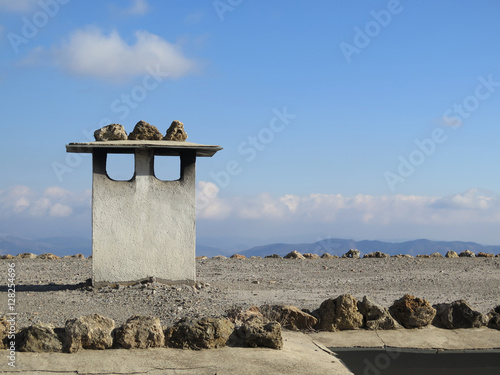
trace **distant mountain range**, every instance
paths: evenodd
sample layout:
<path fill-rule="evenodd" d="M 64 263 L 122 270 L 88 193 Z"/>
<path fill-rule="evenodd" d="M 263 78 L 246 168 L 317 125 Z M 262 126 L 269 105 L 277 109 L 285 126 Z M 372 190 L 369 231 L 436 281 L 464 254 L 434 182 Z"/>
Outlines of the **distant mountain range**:
<path fill-rule="evenodd" d="M 37 254 L 48 253 L 52 253 L 59 256 L 72 255 L 79 253 L 82 253 L 86 256 L 90 256 L 92 247 L 90 238 L 74 237 L 54 237 L 38 239 L 33 239 L 10 236 L 2 236 L 0 239 L 0 254 L 8 254 L 15 255 L 21 253 L 28 252 Z"/>
<path fill-rule="evenodd" d="M 363 254 L 379 251 L 392 255 L 401 254 L 417 255 L 438 252 L 444 255 L 447 251 L 452 250 L 458 253 L 465 250 L 470 250 L 476 253 L 480 251 L 500 254 L 500 246 L 487 246 L 472 242 L 450 241 L 434 241 L 423 239 L 401 242 L 399 243 L 367 240 L 357 241 L 346 239 L 331 238 L 311 243 L 299 243 L 293 244 L 277 243 L 253 247 L 245 250 L 208 246 L 198 243 L 196 251 L 197 255 L 213 256 L 218 255 L 231 255 L 237 252 L 248 257 L 253 256 L 265 256 L 275 254 L 283 256 L 294 250 L 304 253 L 313 253 L 321 255 L 326 252 L 340 256 L 350 249 L 357 249 Z M 90 256 L 92 247 L 90 238 L 74 237 L 56 237 L 37 239 L 30 239 L 11 236 L 0 236 L 0 254 L 10 254 L 14 255 L 25 252 L 40 254 L 49 252 L 59 256 L 70 255 L 82 253 L 86 256 Z"/>
<path fill-rule="evenodd" d="M 465 250 L 470 250 L 477 253 L 481 251 L 486 252 L 500 253 L 500 246 L 486 246 L 472 242 L 450 241 L 434 241 L 422 239 L 397 243 L 363 240 L 365 241 L 357 241 L 346 239 L 331 238 L 312 243 L 289 244 L 279 243 L 255 247 L 240 253 L 246 256 L 264 256 L 273 254 L 277 254 L 283 256 L 294 250 L 304 253 L 312 253 L 321 255 L 326 252 L 335 255 L 341 256 L 350 249 L 357 249 L 363 254 L 379 251 L 392 255 L 399 254 L 407 254 L 411 255 L 428 254 L 438 252 L 444 255 L 447 251 L 452 250 L 458 253 Z"/>

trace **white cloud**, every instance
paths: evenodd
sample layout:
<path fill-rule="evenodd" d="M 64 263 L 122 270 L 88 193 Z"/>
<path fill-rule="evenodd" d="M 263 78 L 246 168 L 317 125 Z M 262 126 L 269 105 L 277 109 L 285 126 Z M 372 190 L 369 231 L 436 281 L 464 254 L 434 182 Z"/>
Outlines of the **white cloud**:
<path fill-rule="evenodd" d="M 208 202 L 198 207 L 200 218 L 224 219 L 263 220 L 308 224 L 321 223 L 347 223 L 389 227 L 387 226 L 404 224 L 409 225 L 445 225 L 475 223 L 500 223 L 500 197 L 495 194 L 472 189 L 462 194 L 457 194 L 447 197 L 418 196 L 413 195 L 376 196 L 359 194 L 355 196 L 346 196 L 339 194 L 312 194 L 305 196 L 287 194 L 280 197 L 273 197 L 269 194 L 265 193 L 252 197 L 235 197 L 221 198 L 217 187 L 213 183 L 200 182 L 207 186 L 214 185 L 211 189 L 211 195 L 205 197 Z M 216 211 L 218 215 L 209 215 L 208 210 L 212 212 Z"/>
<path fill-rule="evenodd" d="M 0 192 L 0 218 L 5 219 L 16 217 L 32 218 L 61 217 L 67 217 L 76 211 L 86 211 L 90 210 L 91 191 L 87 191 L 80 193 L 71 192 L 56 186 L 49 187 L 43 192 L 38 192 L 26 186 L 14 186 Z"/>
<path fill-rule="evenodd" d="M 27 12 L 35 10 L 38 4 L 38 0 L 0 0 L 0 11 L 11 12 Z"/>
<path fill-rule="evenodd" d="M 50 208 L 49 212 L 50 216 L 59 217 L 66 217 L 72 214 L 73 211 L 72 208 L 66 205 L 60 203 L 56 203 Z"/>
<path fill-rule="evenodd" d="M 79 29 L 72 33 L 68 41 L 61 46 L 55 48 L 50 52 L 55 64 L 74 74 L 85 76 L 90 76 L 111 81 L 120 81 L 134 76 L 148 74 L 148 69 L 158 70 L 163 77 L 179 78 L 192 72 L 196 67 L 195 62 L 185 57 L 178 46 L 169 42 L 157 35 L 144 31 L 135 31 L 135 43 L 129 44 L 114 30 L 107 34 L 95 27 L 91 27 L 84 29 Z M 37 51 L 38 58 L 31 56 L 31 59 L 43 64 L 44 51 Z"/>

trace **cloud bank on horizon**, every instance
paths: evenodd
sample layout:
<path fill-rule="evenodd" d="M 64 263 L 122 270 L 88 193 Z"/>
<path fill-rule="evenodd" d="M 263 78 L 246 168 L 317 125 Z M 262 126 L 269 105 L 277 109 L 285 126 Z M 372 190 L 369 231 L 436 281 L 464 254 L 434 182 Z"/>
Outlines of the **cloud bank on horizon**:
<path fill-rule="evenodd" d="M 414 233 L 424 233 L 431 226 L 438 228 L 446 227 L 441 233 L 441 240 L 465 240 L 462 234 L 471 235 L 469 228 L 477 226 L 490 226 L 500 225 L 500 196 L 491 192 L 472 189 L 464 193 L 443 197 L 395 195 L 379 196 L 367 195 L 345 196 L 341 194 L 312 194 L 305 196 L 289 194 L 274 196 L 268 193 L 262 193 L 251 196 L 221 197 L 219 188 L 211 182 L 199 181 L 197 185 L 197 219 L 203 233 L 207 222 L 227 228 L 228 223 L 241 228 L 237 234 L 244 237 L 251 235 L 253 227 L 263 224 L 272 228 L 278 224 L 282 228 L 314 228 L 319 235 L 323 231 L 322 239 L 331 236 L 336 227 L 347 223 L 351 226 L 363 228 L 370 227 L 376 228 L 382 237 L 390 236 L 394 228 L 403 225 L 410 227 Z M 0 223 L 2 227 L 19 228 L 15 235 L 40 236 L 39 231 L 27 228 L 22 224 L 28 222 L 33 228 L 44 227 L 49 222 L 58 223 L 54 231 L 44 233 L 44 238 L 61 233 L 69 235 L 85 235 L 90 232 L 91 202 L 91 190 L 78 193 L 54 185 L 42 191 L 36 191 L 26 186 L 17 186 L 0 191 Z M 494 237 L 476 237 L 476 242 L 493 245 Z"/>

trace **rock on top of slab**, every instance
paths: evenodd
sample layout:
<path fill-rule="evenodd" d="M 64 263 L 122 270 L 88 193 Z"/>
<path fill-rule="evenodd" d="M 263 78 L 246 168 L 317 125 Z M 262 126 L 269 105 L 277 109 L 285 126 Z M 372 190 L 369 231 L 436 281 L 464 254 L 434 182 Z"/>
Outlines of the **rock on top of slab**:
<path fill-rule="evenodd" d="M 124 128 L 121 124 L 111 124 L 98 129 L 94 133 L 94 137 L 96 141 L 104 141 L 123 140 L 127 140 L 127 134 Z"/>
<path fill-rule="evenodd" d="M 171 124 L 167 131 L 166 136 L 165 134 L 164 140 L 173 141 L 185 141 L 188 137 L 188 136 L 184 129 L 184 125 L 181 121 L 176 120 L 171 123 Z"/>
<path fill-rule="evenodd" d="M 154 126 L 146 122 L 141 120 L 135 126 L 133 131 L 129 134 L 128 139 L 131 140 L 162 140 L 163 136 L 159 130 Z"/>

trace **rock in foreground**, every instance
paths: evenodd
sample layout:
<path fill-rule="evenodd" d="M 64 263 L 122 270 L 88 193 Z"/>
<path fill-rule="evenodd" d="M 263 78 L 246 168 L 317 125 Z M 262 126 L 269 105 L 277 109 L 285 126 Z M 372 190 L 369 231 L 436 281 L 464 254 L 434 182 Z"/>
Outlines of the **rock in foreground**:
<path fill-rule="evenodd" d="M 428 301 L 424 299 L 417 298 L 407 294 L 400 299 L 394 302 L 394 303 L 389 309 L 392 316 L 405 328 L 420 328 L 430 325 L 436 314 L 436 310 L 432 307 Z"/>

